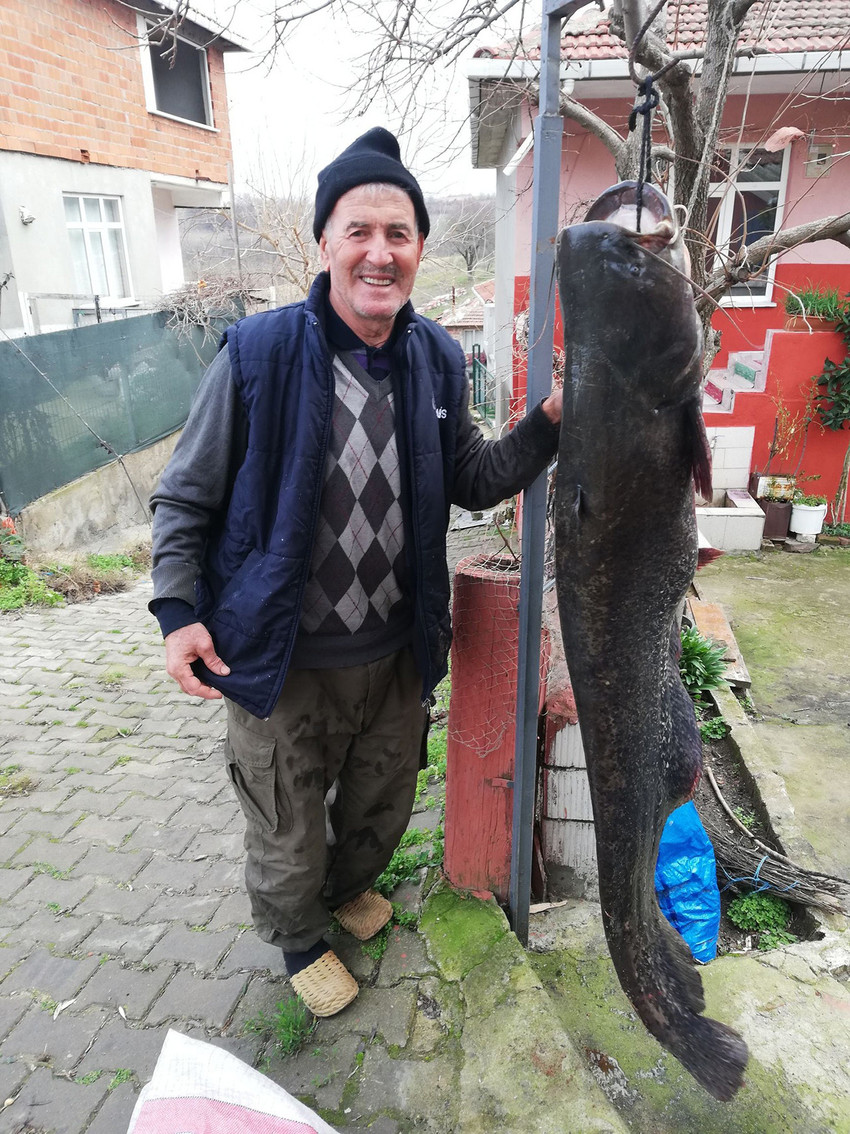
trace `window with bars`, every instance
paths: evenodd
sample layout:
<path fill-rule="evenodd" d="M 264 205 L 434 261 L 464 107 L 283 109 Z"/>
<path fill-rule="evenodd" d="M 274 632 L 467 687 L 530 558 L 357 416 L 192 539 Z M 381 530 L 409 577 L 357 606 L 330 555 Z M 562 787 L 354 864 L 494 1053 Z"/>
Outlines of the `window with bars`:
<path fill-rule="evenodd" d="M 127 264 L 128 260 L 120 197 L 65 194 L 63 198 L 66 223 L 69 235 L 76 291 L 81 295 L 97 296 L 102 300 L 128 299 L 132 294 Z"/>
<path fill-rule="evenodd" d="M 716 269 L 728 257 L 765 236 L 777 232 L 781 224 L 787 180 L 788 151 L 773 152 L 741 145 L 724 149 L 717 157 L 711 180 L 707 233 L 711 243 L 707 259 L 708 270 Z M 729 290 L 732 301 L 739 305 L 746 305 L 749 300 L 769 299 L 772 291 L 773 267 L 769 264 L 763 271 L 745 283 L 735 285 Z M 764 260 L 750 263 L 751 272 L 757 273 L 763 264 Z"/>

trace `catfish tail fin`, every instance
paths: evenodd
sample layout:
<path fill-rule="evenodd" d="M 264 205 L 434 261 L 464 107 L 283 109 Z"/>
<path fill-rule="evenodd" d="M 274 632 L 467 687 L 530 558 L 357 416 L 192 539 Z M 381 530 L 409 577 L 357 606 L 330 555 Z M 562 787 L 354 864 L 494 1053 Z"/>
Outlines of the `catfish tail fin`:
<path fill-rule="evenodd" d="M 701 498 L 710 502 L 712 495 L 711 451 L 700 406 L 695 399 L 686 407 L 686 427 L 691 456 L 693 477 L 696 491 Z"/>

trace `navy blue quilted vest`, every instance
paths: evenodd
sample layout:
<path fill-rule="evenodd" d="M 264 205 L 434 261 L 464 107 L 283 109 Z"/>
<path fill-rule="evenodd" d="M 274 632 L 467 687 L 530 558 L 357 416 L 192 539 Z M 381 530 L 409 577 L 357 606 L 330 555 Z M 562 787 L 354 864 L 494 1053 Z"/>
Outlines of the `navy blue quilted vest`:
<path fill-rule="evenodd" d="M 280 694 L 298 627 L 303 592 L 309 570 L 333 407 L 334 382 L 329 353 L 317 312 L 322 310 L 329 277 L 319 275 L 306 301 L 243 319 L 228 329 L 222 340 L 229 350 L 233 375 L 246 408 L 249 425 L 247 455 L 238 471 L 223 524 L 210 540 L 198 589 L 196 610 L 232 671 L 228 677 L 215 676 L 198 661 L 197 676 L 258 717 L 268 717 Z M 414 652 L 423 680 L 423 698 L 445 674 L 450 637 L 449 590 L 445 540 L 453 486 L 456 428 L 464 388 L 464 359 L 459 346 L 438 326 L 415 315 L 409 305 L 399 317 L 408 321 L 397 344 L 394 368 L 396 428 L 401 464 L 407 552 L 414 595 Z"/>

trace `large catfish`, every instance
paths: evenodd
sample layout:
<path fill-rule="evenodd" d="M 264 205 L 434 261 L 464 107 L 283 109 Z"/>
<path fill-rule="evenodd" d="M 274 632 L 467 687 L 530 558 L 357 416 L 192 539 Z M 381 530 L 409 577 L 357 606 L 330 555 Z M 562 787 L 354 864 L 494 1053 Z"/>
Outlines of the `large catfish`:
<path fill-rule="evenodd" d="M 584 222 L 566 228 L 558 240 L 557 271 L 564 326 L 566 364 L 555 504 L 557 593 L 565 648 L 585 748 L 595 821 L 601 906 L 607 940 L 620 983 L 649 1031 L 717 1099 L 728 1100 L 741 1085 L 748 1049 L 736 1032 L 703 1015 L 702 982 L 686 945 L 661 914 L 654 891 L 654 872 L 662 829 L 670 811 L 693 794 L 701 772 L 701 744 L 692 703 L 679 677 L 677 609 L 693 577 L 699 555 L 693 488 L 710 495 L 710 456 L 700 408 L 701 336 L 680 228 L 664 194 L 646 184 L 638 232 L 634 181 L 611 187 L 591 207 Z"/>

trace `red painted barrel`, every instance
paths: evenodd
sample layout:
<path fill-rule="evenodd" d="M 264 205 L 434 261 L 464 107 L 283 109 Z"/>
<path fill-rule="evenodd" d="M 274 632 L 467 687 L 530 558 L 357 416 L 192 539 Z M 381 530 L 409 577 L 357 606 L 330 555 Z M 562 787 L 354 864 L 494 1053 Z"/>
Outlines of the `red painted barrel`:
<path fill-rule="evenodd" d="M 508 899 L 510 872 L 519 623 L 519 565 L 512 557 L 504 556 L 472 556 L 457 564 L 454 586 L 453 611 L 454 638 L 451 656 L 452 688 L 448 725 L 444 870 L 449 880 L 459 888 L 492 892 L 501 902 Z M 549 640 L 544 633 L 541 667 L 544 672 Z M 541 682 L 541 704 L 546 682 Z"/>

